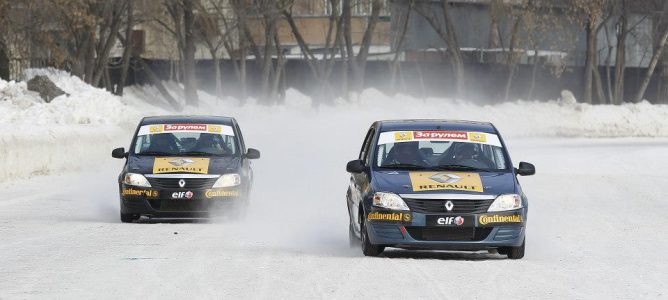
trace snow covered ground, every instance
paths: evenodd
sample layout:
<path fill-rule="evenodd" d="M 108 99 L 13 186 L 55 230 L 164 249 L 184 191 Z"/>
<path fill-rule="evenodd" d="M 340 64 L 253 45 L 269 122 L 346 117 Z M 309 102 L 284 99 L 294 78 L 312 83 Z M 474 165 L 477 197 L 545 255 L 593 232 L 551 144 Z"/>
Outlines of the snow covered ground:
<path fill-rule="evenodd" d="M 668 240 L 660 230 L 668 225 L 666 196 L 668 136 L 668 107 L 639 104 L 618 107 L 519 102 L 484 107 L 444 99 L 419 100 L 401 96 L 390 98 L 368 90 L 358 101 L 313 109 L 308 98 L 290 90 L 286 106 L 238 105 L 229 98 L 219 103 L 204 94 L 202 108 L 187 108 L 189 113 L 205 112 L 235 116 L 240 121 L 247 145 L 262 150 L 262 158 L 255 162 L 256 184 L 250 213 L 246 221 L 213 220 L 209 222 L 151 222 L 140 224 L 120 224 L 116 179 L 123 162 L 109 157 L 112 147 L 128 146 L 132 130 L 141 115 L 170 113 L 146 102 L 156 93 L 150 88 L 133 88 L 123 100 L 86 86 L 61 73 L 47 72 L 70 96 L 56 99 L 50 104 L 40 104 L 17 83 L 0 82 L 0 187 L 7 196 L 0 200 L 0 299 L 47 298 L 309 298 L 539 298 L 666 298 Z M 503 133 L 515 164 L 522 160 L 536 164 L 538 175 L 520 179 L 531 202 L 526 257 L 518 262 L 485 253 L 388 250 L 383 258 L 363 258 L 359 249 L 348 249 L 345 192 L 348 177 L 343 165 L 356 156 L 367 128 L 374 119 L 421 118 L 491 119 Z"/>

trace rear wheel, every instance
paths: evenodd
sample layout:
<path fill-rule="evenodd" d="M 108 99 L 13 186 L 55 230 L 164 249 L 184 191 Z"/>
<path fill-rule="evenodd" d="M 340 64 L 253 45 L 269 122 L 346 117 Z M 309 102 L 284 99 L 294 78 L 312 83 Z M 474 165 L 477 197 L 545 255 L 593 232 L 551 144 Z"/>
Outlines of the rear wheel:
<path fill-rule="evenodd" d="M 124 223 L 130 223 L 134 221 L 139 219 L 139 215 L 133 214 L 129 214 L 121 213 L 120 216 L 121 221 Z"/>
<path fill-rule="evenodd" d="M 517 247 L 508 247 L 507 250 L 507 255 L 509 259 L 521 259 L 524 257 L 525 249 L 525 240 L 523 240 L 523 242 L 521 246 Z"/>
<path fill-rule="evenodd" d="M 362 220 L 361 225 L 362 223 L 361 230 L 361 235 L 362 251 L 365 256 L 377 256 L 384 251 L 384 246 L 379 245 L 375 245 L 370 242 L 368 235 L 368 229 L 364 220 Z"/>

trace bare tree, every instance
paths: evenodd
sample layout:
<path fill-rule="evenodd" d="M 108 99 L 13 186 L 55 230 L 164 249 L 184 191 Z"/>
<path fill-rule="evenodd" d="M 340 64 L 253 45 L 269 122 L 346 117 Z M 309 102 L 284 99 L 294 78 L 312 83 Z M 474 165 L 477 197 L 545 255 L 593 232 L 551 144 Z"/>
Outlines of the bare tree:
<path fill-rule="evenodd" d="M 328 18 L 329 19 L 325 39 L 325 43 L 323 47 L 321 56 L 316 55 L 309 44 L 303 38 L 300 28 L 295 21 L 292 15 L 293 2 L 286 6 L 283 11 L 283 15 L 287 22 L 314 77 L 317 79 L 321 96 L 325 99 L 330 99 L 330 92 L 331 87 L 329 81 L 333 69 L 336 56 L 340 51 L 342 40 L 340 33 L 342 24 L 341 19 L 341 14 L 338 8 L 342 0 L 329 0 L 329 4 L 331 8 Z"/>
<path fill-rule="evenodd" d="M 430 25 L 444 42 L 447 47 L 448 57 L 452 66 L 455 79 L 455 83 L 456 97 L 462 97 L 465 90 L 465 67 L 459 44 L 455 26 L 450 11 L 450 5 L 447 0 L 440 0 L 440 8 L 441 17 L 433 10 L 430 3 L 416 5 L 416 12 L 425 18 Z"/>
<path fill-rule="evenodd" d="M 668 40 L 668 26 L 664 27 L 661 32 L 661 28 L 664 22 L 665 12 L 668 12 L 668 1 L 663 6 L 662 13 L 660 13 L 655 17 L 658 21 L 656 27 L 655 32 L 659 33 L 658 37 L 658 41 L 654 50 L 654 54 L 650 62 L 634 100 L 636 103 L 642 101 L 647 88 L 657 65 L 659 61 L 663 54 L 666 44 Z"/>

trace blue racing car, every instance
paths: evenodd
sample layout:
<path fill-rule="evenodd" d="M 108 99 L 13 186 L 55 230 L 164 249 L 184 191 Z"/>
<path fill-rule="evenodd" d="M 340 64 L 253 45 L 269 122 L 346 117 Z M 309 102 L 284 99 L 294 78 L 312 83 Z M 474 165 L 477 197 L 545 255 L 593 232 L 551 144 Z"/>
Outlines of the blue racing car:
<path fill-rule="evenodd" d="M 347 163 L 347 171 L 351 173 L 350 183 L 347 193 L 347 202 L 349 217 L 349 234 L 351 245 L 361 243 L 363 255 L 377 256 L 387 247 L 410 249 L 467 250 L 495 250 L 513 259 L 522 259 L 525 251 L 525 232 L 527 220 L 528 203 L 516 175 L 535 175 L 535 167 L 529 163 L 521 162 L 518 168 L 514 168 L 501 136 L 491 123 L 463 121 L 428 120 L 375 121 L 367 133 L 358 158 Z"/>

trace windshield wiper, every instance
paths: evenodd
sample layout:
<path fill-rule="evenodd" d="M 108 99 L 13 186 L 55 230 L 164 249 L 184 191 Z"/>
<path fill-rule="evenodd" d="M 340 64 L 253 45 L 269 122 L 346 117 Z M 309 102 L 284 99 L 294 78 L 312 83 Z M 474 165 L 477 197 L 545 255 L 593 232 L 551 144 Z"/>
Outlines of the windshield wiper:
<path fill-rule="evenodd" d="M 230 154 L 217 154 L 208 152 L 198 151 L 188 151 L 186 152 L 181 153 L 178 155 L 183 155 L 202 156 L 223 156 L 221 157 L 229 156 L 233 156 Z"/>
<path fill-rule="evenodd" d="M 395 164 L 391 164 L 379 166 L 382 168 L 387 168 L 406 169 L 426 169 L 426 167 L 418 165 L 413 164 L 401 163 L 397 163 Z"/>
<path fill-rule="evenodd" d="M 170 153 L 166 152 L 154 151 L 146 151 L 148 152 L 143 152 L 137 153 L 137 155 L 144 156 L 174 156 L 179 154 Z"/>
<path fill-rule="evenodd" d="M 460 170 L 479 171 L 488 171 L 487 169 L 472 167 L 473 166 L 459 165 L 454 164 L 450 165 L 439 165 L 432 167 L 436 169 L 447 170 Z"/>

